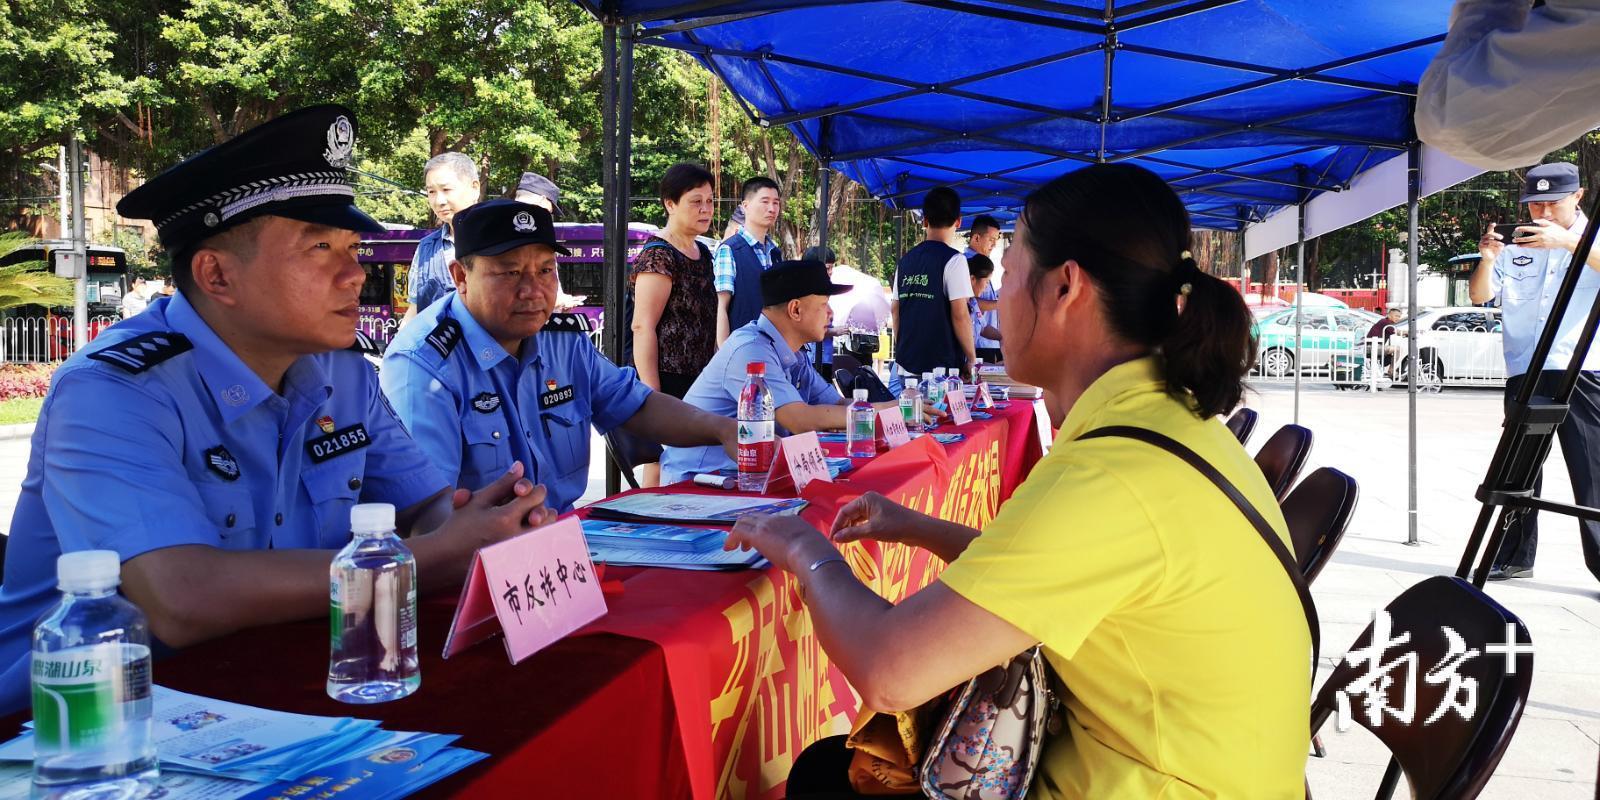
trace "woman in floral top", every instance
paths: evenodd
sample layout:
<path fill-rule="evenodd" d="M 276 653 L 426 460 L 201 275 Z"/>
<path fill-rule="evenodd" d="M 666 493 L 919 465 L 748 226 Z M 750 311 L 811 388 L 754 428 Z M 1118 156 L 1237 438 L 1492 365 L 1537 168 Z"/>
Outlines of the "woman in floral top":
<path fill-rule="evenodd" d="M 634 306 L 631 320 L 632 360 L 641 380 L 654 389 L 682 398 L 716 350 L 715 331 L 717 300 L 713 284 L 712 253 L 694 237 L 705 233 L 712 220 L 714 204 L 711 173 L 697 164 L 679 163 L 668 169 L 660 182 L 659 195 L 667 212 L 668 222 L 660 234 L 647 240 L 628 273 Z M 659 473 L 656 465 L 646 465 L 643 477 L 645 485 L 656 485 Z"/>

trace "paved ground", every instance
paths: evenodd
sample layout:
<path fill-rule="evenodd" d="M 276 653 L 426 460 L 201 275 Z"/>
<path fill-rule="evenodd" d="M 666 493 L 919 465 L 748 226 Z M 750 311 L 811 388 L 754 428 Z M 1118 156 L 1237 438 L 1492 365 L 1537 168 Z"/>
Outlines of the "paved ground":
<path fill-rule="evenodd" d="M 1313 586 L 1323 629 L 1323 676 L 1371 620 L 1374 611 L 1426 576 L 1454 573 L 1480 505 L 1471 499 L 1497 443 L 1501 419 L 1499 391 L 1456 389 L 1418 399 L 1419 481 L 1419 546 L 1407 546 L 1407 398 L 1403 392 L 1370 394 L 1307 386 L 1301 398 L 1301 422 L 1317 434 L 1308 470 L 1331 465 L 1356 477 L 1362 490 L 1359 505 L 1343 544 Z M 1482 798 L 1593 799 L 1600 734 L 1600 583 L 1584 569 L 1573 520 L 1544 518 L 1535 579 L 1489 584 L 1489 593 L 1526 622 L 1535 644 L 1535 673 L 1529 705 L 1509 749 Z M 1309 782 L 1317 798 L 1372 798 L 1388 757 L 1381 744 L 1357 725 L 1339 735 L 1330 723 L 1323 731 L 1329 757 L 1308 761 Z M 1293 418 L 1293 394 L 1287 386 L 1260 386 L 1246 402 L 1263 414 L 1252 444 L 1258 447 L 1272 431 Z M 1546 497 L 1571 502 L 1570 486 L 1559 454 L 1553 454 L 1547 472 Z"/>
<path fill-rule="evenodd" d="M 1354 393 L 1307 385 L 1301 398 L 1301 421 L 1318 435 L 1307 470 L 1329 465 L 1354 475 L 1361 485 L 1361 501 L 1341 548 L 1313 587 L 1322 620 L 1324 674 L 1381 607 L 1406 588 L 1428 576 L 1453 573 L 1479 507 L 1472 498 L 1497 441 L 1501 419 L 1499 391 L 1453 389 L 1419 399 L 1419 546 L 1407 546 L 1406 396 L 1402 393 Z M 1535 678 L 1529 705 L 1508 752 L 1483 797 L 1505 799 L 1592 800 L 1600 735 L 1600 584 L 1583 568 L 1574 521 L 1545 519 L 1535 579 L 1490 584 L 1490 593 L 1526 621 L 1535 642 Z M 1372 798 L 1387 758 L 1381 743 L 1358 727 L 1339 735 L 1330 723 L 1324 733 L 1330 757 L 1308 761 L 1309 781 L 1320 800 Z M 28 440 L 0 441 L 0 528 L 7 528 L 26 464 Z M 1259 446 L 1276 427 L 1293 420 L 1293 394 L 1287 386 L 1263 385 L 1246 400 L 1263 415 L 1252 444 Z M 1548 498 L 1570 501 L 1570 489 L 1560 457 L 1551 456 L 1546 487 Z M 603 495 L 603 451 L 597 438 L 587 501 Z"/>

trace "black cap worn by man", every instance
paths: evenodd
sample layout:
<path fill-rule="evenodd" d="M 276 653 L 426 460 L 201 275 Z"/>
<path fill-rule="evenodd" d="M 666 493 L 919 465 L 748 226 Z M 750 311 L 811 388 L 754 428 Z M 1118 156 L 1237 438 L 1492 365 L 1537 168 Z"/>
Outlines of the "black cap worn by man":
<path fill-rule="evenodd" d="M 547 177 L 531 172 L 523 172 L 520 178 L 516 193 L 518 201 L 527 202 L 521 197 L 525 193 L 543 196 L 550 204 L 550 212 L 555 216 L 563 213 L 560 207 L 561 190 Z"/>
<path fill-rule="evenodd" d="M 512 200 L 498 199 L 478 203 L 458 212 L 453 221 L 457 259 L 478 255 L 497 255 L 525 245 L 540 244 L 548 246 L 558 253 L 570 256 L 571 252 L 557 241 L 551 212 L 539 206 Z"/>
<path fill-rule="evenodd" d="M 825 264 L 819 261 L 791 260 L 781 262 L 762 273 L 761 282 L 763 306 L 781 305 L 792 300 L 814 295 L 837 295 L 852 291 L 852 286 L 831 283 Z"/>
<path fill-rule="evenodd" d="M 1578 191 L 1580 187 L 1579 171 L 1577 165 L 1567 162 L 1556 162 L 1536 166 L 1528 170 L 1525 176 L 1519 202 L 1523 203 L 1559 200 Z"/>
<path fill-rule="evenodd" d="M 126 195 L 116 207 L 123 217 L 153 220 L 162 245 L 174 254 L 256 217 L 271 215 L 358 232 L 382 232 L 384 226 L 355 207 L 350 164 L 357 132 L 354 113 L 343 106 L 329 104 L 310 107 L 281 116 L 175 165 Z"/>

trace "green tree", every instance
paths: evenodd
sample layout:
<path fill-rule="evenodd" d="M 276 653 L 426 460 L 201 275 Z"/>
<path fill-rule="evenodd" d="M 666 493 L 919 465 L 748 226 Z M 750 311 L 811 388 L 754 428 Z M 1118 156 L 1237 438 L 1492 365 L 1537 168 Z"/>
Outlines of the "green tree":
<path fill-rule="evenodd" d="M 29 305 L 40 305 L 49 307 L 70 306 L 74 303 L 75 285 L 71 279 L 58 277 L 48 270 L 43 260 L 33 260 L 0 267 L 0 310 Z M 20 234 L 0 234 L 0 263 L 19 250 L 37 244 L 35 240 Z"/>

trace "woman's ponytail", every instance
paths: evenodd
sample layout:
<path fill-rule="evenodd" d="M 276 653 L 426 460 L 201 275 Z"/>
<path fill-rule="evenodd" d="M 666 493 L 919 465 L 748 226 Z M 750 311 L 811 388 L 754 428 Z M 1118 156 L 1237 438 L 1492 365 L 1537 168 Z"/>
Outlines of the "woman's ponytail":
<path fill-rule="evenodd" d="M 1253 367 L 1256 349 L 1251 316 L 1239 292 L 1222 280 L 1198 269 L 1186 251 L 1175 272 L 1182 308 L 1169 334 L 1161 344 L 1165 376 L 1169 390 L 1175 394 L 1186 390 L 1194 398 L 1197 414 L 1208 417 L 1230 412 L 1241 401 L 1243 390 L 1243 379 Z"/>
<path fill-rule="evenodd" d="M 1121 338 L 1159 351 L 1169 392 L 1182 400 L 1192 396 L 1195 413 L 1208 418 L 1231 410 L 1243 396 L 1243 379 L 1253 365 L 1255 353 L 1251 317 L 1241 295 L 1225 282 L 1198 269 L 1188 251 L 1191 236 L 1189 215 L 1178 196 L 1159 176 L 1135 164 L 1095 164 L 1061 176 L 1028 196 L 1022 212 L 1035 265 L 1057 265 L 1074 259 L 1098 285 L 1109 326 Z"/>

